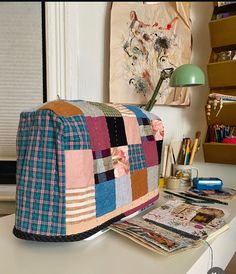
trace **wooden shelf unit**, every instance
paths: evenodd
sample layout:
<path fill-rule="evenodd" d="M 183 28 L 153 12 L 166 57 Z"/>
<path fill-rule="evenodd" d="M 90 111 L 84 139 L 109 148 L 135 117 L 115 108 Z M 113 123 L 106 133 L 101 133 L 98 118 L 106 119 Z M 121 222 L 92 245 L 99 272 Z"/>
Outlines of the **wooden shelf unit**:
<path fill-rule="evenodd" d="M 208 77 L 210 90 L 209 93 L 218 93 L 236 96 L 236 60 L 223 61 L 219 62 L 213 62 L 213 58 L 214 52 L 218 52 L 231 49 L 236 50 L 236 15 L 225 18 L 212 20 L 209 24 L 210 35 L 212 50 L 210 61 L 207 67 Z M 212 142 L 207 142 L 207 135 L 204 144 L 203 142 L 203 147 L 205 162 L 228 164 L 236 164 L 236 144 L 227 144 Z M 236 103 L 225 103 L 218 116 L 216 117 L 217 110 L 212 110 L 209 119 L 207 119 L 208 126 L 216 124 L 223 124 L 232 126 L 236 126 Z"/>

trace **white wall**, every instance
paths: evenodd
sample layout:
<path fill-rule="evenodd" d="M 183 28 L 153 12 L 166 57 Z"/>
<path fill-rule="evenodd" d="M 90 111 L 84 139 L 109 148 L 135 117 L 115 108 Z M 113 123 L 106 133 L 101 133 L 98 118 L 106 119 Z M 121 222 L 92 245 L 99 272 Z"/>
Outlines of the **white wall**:
<path fill-rule="evenodd" d="M 73 4 L 79 19 L 79 45 L 78 52 L 79 60 L 78 79 L 79 83 L 78 98 L 80 99 L 98 101 L 107 101 L 109 92 L 108 88 L 109 84 L 109 18 L 111 3 L 103 2 L 78 2 Z M 196 87 L 192 89 L 192 102 L 190 107 L 184 108 L 160 106 L 156 106 L 152 111 L 157 114 L 163 119 L 165 126 L 165 143 L 169 143 L 172 140 L 180 140 L 184 137 L 188 136 L 193 138 L 196 131 L 201 129 L 203 138 L 206 132 L 205 106 L 208 93 L 208 85 L 201 87 Z M 193 46 L 192 63 L 197 64 L 206 72 L 206 64 L 208 63 L 210 52 L 208 25 L 212 12 L 212 2 L 192 2 L 191 16 L 192 22 Z M 234 181 L 236 177 L 236 169 L 234 165 L 212 164 L 208 164 L 204 163 L 202 147 L 195 158 L 194 165 L 198 167 L 200 171 L 200 176 L 216 176 L 222 178 L 225 184 L 229 184 L 234 185 Z"/>

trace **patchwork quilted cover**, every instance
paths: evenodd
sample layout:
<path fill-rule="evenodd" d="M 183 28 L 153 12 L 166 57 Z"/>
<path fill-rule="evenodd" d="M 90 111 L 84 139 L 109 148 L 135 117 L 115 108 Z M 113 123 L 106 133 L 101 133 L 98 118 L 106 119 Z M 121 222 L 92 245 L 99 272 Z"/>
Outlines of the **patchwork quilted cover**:
<path fill-rule="evenodd" d="M 42 105 L 40 108 L 30 111 L 21 112 L 17 138 L 17 194 L 15 227 L 12 232 L 19 238 L 44 241 L 68 241 L 81 240 L 88 237 L 116 221 L 147 206 L 158 198 L 158 166 L 160 162 L 163 134 L 163 126 L 161 120 L 156 116 L 138 107 L 127 105 L 98 103 L 82 101 L 74 101 L 56 100 Z"/>

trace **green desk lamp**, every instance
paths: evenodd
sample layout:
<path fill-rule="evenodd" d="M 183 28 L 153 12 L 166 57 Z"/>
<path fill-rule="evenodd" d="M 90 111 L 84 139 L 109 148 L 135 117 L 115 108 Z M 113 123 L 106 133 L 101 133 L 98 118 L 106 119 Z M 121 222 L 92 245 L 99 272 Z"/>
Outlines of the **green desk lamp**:
<path fill-rule="evenodd" d="M 159 80 L 151 98 L 147 104 L 144 109 L 148 111 L 151 111 L 156 102 L 156 97 L 159 91 L 163 81 L 168 78 L 170 78 L 169 86 L 174 87 L 187 87 L 203 85 L 205 82 L 205 77 L 203 72 L 198 66 L 191 64 L 184 64 L 174 70 L 173 68 L 168 68 L 161 71 L 160 79 Z"/>

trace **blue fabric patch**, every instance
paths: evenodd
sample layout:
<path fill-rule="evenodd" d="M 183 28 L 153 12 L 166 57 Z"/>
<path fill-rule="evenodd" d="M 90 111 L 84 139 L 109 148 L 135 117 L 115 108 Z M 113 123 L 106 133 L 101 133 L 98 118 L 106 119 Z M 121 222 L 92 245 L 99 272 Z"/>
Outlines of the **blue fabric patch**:
<path fill-rule="evenodd" d="M 133 112 L 134 112 L 137 118 L 148 118 L 140 108 L 135 106 L 129 105 L 125 105 L 125 107 L 126 107 Z"/>
<path fill-rule="evenodd" d="M 116 201 L 115 184 L 115 180 L 111 180 L 103 183 L 97 184 L 96 183 L 95 190 L 96 197 L 95 195 L 96 203 L 96 217 L 99 217 L 103 215 L 116 209 Z"/>

